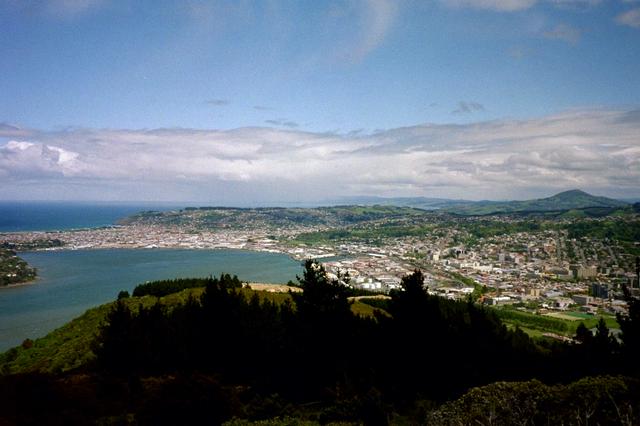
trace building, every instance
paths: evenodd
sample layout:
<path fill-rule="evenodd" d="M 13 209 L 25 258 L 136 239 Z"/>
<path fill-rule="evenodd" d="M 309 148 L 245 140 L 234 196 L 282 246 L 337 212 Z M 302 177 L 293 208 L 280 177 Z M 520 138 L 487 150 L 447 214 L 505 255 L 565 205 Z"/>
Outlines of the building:
<path fill-rule="evenodd" d="M 597 283 L 593 283 L 591 286 L 591 292 L 592 296 L 596 298 L 607 299 L 609 298 L 609 286 L 606 284 Z"/>
<path fill-rule="evenodd" d="M 579 265 L 572 268 L 574 274 L 574 278 L 583 279 L 593 278 L 597 276 L 597 266 L 585 266 Z"/>
<path fill-rule="evenodd" d="M 574 295 L 572 296 L 572 300 L 577 304 L 581 306 L 585 306 L 589 304 L 593 301 L 593 297 L 587 295 L 577 294 L 579 295 Z"/>

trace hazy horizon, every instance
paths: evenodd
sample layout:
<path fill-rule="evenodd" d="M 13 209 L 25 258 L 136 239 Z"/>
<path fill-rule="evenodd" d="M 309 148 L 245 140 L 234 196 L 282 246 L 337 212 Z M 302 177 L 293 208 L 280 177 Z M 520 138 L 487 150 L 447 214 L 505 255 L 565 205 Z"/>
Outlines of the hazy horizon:
<path fill-rule="evenodd" d="M 111 205 L 135 206 L 178 207 L 204 207 L 245 208 L 278 207 L 319 207 L 355 204 L 374 204 L 378 201 L 382 202 L 396 200 L 409 200 L 413 199 L 438 200 L 457 202 L 480 202 L 485 201 L 498 202 L 521 201 L 533 200 L 531 198 L 511 199 L 453 199 L 437 197 L 383 197 L 372 195 L 356 195 L 305 201 L 281 201 L 277 200 L 265 201 L 249 201 L 245 203 L 219 203 L 215 201 L 201 200 L 186 200 L 182 201 L 170 200 L 95 200 L 31 199 L 12 199 L 0 200 L 0 204 L 58 203 L 62 204 Z M 630 203 L 640 202 L 640 197 L 628 197 L 626 198 L 611 198 Z M 555 192 L 538 198 L 547 198 L 559 194 Z M 581 189 L 575 188 L 560 192 L 563 192 Z M 588 194 L 595 196 L 605 196 L 598 194 Z"/>

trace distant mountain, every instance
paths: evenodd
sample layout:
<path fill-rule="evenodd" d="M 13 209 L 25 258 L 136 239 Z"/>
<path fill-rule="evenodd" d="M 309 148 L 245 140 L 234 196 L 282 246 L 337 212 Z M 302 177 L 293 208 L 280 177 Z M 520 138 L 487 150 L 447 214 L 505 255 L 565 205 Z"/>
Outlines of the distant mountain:
<path fill-rule="evenodd" d="M 329 202 L 330 206 L 338 204 L 345 205 L 381 205 L 386 206 L 409 207 L 427 210 L 443 209 L 459 205 L 465 205 L 473 202 L 466 200 L 456 200 L 440 198 L 416 197 L 394 197 L 390 198 L 371 196 L 355 196 L 351 197 L 345 197 Z"/>
<path fill-rule="evenodd" d="M 623 198 L 619 200 L 623 201 L 629 203 L 629 204 L 640 203 L 640 198 Z"/>
<path fill-rule="evenodd" d="M 547 212 L 556 212 L 573 210 L 596 209 L 611 209 L 622 208 L 630 205 L 626 202 L 605 197 L 599 196 L 594 196 L 583 191 L 575 189 L 559 193 L 553 196 L 546 198 L 521 201 L 507 201 L 503 202 L 493 201 L 483 201 L 467 203 L 446 208 L 447 211 L 458 214 L 469 215 L 483 215 L 501 213 Z"/>

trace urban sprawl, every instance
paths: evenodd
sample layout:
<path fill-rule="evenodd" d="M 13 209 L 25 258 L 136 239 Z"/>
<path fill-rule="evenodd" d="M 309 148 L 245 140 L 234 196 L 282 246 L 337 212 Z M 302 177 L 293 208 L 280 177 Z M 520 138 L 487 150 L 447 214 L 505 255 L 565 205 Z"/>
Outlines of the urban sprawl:
<path fill-rule="evenodd" d="M 353 238 L 349 236 L 306 242 L 301 236 L 325 233 L 333 228 L 325 225 L 294 224 L 274 226 L 246 223 L 236 227 L 222 226 L 217 228 L 180 224 L 167 224 L 160 220 L 134 220 L 119 226 L 68 231 L 0 233 L 0 243 L 20 249 L 69 250 L 117 248 L 151 249 L 168 248 L 195 249 L 236 249 L 283 253 L 299 260 L 314 258 L 322 261 L 330 275 L 356 288 L 383 293 L 399 288 L 401 277 L 419 268 L 423 271 L 429 292 L 448 298 L 465 299 L 472 294 L 479 294 L 481 302 L 489 305 L 524 304 L 530 308 L 557 313 L 570 309 L 588 313 L 607 312 L 613 314 L 626 311 L 626 303 L 622 294 L 622 285 L 637 287 L 636 260 L 614 241 L 590 237 L 570 238 L 566 230 L 539 230 L 528 232 L 513 232 L 471 239 L 465 226 L 440 226 L 429 219 L 413 217 L 411 225 L 427 223 L 430 227 L 424 234 L 386 237 L 383 233 L 377 238 L 375 230 L 385 226 L 385 218 L 344 229 L 368 229 L 368 237 Z M 501 217 L 494 219 L 504 223 L 520 220 Z M 198 213 L 182 212 L 183 216 Z"/>

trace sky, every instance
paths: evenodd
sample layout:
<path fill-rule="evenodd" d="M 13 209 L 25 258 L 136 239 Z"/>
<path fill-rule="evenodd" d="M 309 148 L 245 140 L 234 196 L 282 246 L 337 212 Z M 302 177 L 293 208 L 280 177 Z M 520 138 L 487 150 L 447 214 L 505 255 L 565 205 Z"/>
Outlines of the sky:
<path fill-rule="evenodd" d="M 418 196 L 473 199 L 529 199 L 577 188 L 596 194 L 619 198 L 640 198 L 640 0 L 478 0 L 228 1 L 0 0 L 0 200 L 195 201 L 226 205 L 259 203 L 306 202 L 361 195 L 392 197 Z"/>

